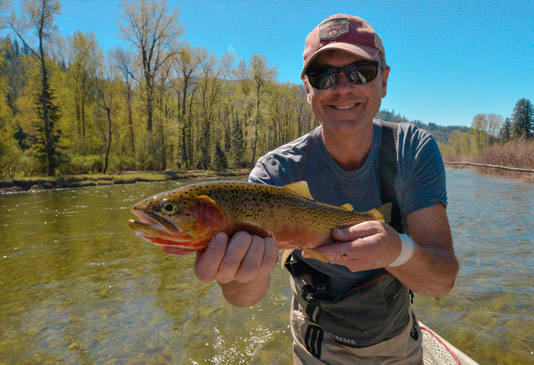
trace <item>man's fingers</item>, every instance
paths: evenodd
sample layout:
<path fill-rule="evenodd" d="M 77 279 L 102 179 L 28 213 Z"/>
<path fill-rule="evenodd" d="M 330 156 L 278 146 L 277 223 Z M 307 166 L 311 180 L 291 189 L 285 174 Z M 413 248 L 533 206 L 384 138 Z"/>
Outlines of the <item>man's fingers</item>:
<path fill-rule="evenodd" d="M 332 236 L 335 240 L 342 241 L 349 241 L 370 236 L 377 233 L 380 228 L 375 225 L 380 224 L 379 222 L 369 221 L 370 222 L 365 222 L 352 226 L 344 228 L 334 229 L 332 231 Z"/>
<path fill-rule="evenodd" d="M 252 236 L 250 246 L 237 271 L 235 275 L 235 280 L 239 282 L 245 282 L 249 281 L 258 274 L 263 258 L 265 247 L 263 239 L 257 236 Z"/>
<path fill-rule="evenodd" d="M 350 241 L 352 242 L 341 242 L 323 246 L 317 248 L 316 250 L 323 254 L 329 262 L 341 261 L 345 261 L 354 256 L 354 247 L 357 246 L 358 242 Z"/>
<path fill-rule="evenodd" d="M 214 279 L 227 248 L 228 237 L 224 232 L 220 232 L 211 240 L 205 252 L 203 253 L 197 253 L 196 263 L 194 268 L 197 278 L 204 282 L 208 282 Z"/>
<path fill-rule="evenodd" d="M 227 283 L 233 280 L 252 243 L 252 236 L 245 232 L 238 232 L 233 236 L 228 245 L 226 253 L 219 266 L 219 268 L 215 278 L 219 283 Z"/>
<path fill-rule="evenodd" d="M 269 237 L 265 239 L 265 246 L 264 253 L 260 270 L 260 274 L 264 275 L 269 274 L 276 265 L 278 261 L 278 245 L 275 239 Z"/>

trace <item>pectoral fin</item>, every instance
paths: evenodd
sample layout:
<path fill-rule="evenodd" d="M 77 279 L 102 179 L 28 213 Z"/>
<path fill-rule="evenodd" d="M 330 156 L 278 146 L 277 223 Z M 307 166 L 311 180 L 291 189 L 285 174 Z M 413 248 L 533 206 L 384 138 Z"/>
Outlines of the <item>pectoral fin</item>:
<path fill-rule="evenodd" d="M 294 250 L 295 249 L 287 249 L 283 251 L 281 258 L 281 268 L 283 269 L 285 266 L 285 262 L 286 264 L 287 260 L 291 254 Z"/>
<path fill-rule="evenodd" d="M 314 249 L 310 248 L 303 248 L 301 249 L 310 255 L 314 258 L 322 262 L 328 262 L 328 261 L 324 255 L 318 251 Z"/>

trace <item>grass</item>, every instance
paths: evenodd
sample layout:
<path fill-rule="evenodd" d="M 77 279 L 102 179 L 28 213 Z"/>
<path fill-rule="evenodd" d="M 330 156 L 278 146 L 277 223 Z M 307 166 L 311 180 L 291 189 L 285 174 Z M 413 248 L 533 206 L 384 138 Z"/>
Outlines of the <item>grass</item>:
<path fill-rule="evenodd" d="M 161 181 L 187 179 L 204 178 L 212 178 L 234 176 L 245 176 L 249 173 L 248 169 L 230 170 L 219 171 L 207 170 L 173 171 L 155 171 L 153 172 L 145 171 L 126 172 L 107 174 L 68 175 L 64 176 L 50 177 L 46 176 L 40 177 L 31 177 L 11 179 L 0 179 L 0 192 L 8 192 L 29 190 L 88 186 L 118 184 L 141 182 Z"/>

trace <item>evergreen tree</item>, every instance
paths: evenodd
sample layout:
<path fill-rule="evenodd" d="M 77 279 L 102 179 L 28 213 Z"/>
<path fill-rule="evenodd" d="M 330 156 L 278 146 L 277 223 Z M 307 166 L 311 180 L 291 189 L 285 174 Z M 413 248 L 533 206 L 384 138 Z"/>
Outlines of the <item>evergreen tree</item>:
<path fill-rule="evenodd" d="M 515 105 L 512 117 L 513 123 L 513 133 L 514 137 L 519 138 L 521 137 L 532 138 L 534 134 L 534 111 L 532 103 L 528 99 L 522 98 Z"/>
<path fill-rule="evenodd" d="M 228 168 L 228 164 L 226 156 L 221 146 L 220 141 L 216 141 L 215 155 L 213 159 L 214 169 L 218 171 L 223 170 Z"/>
<path fill-rule="evenodd" d="M 504 123 L 499 133 L 499 137 L 501 141 L 501 142 L 505 143 L 511 140 L 512 136 L 512 124 L 509 118 L 506 118 Z"/>
<path fill-rule="evenodd" d="M 233 122 L 232 128 L 231 143 L 231 150 L 230 148 L 231 155 L 231 159 L 234 167 L 240 167 L 244 158 L 245 151 L 244 142 L 244 138 L 242 129 L 238 119 L 236 118 Z"/>
<path fill-rule="evenodd" d="M 55 173 L 55 168 L 58 167 L 65 157 L 60 146 L 60 142 L 62 131 L 56 128 L 55 124 L 59 121 L 60 117 L 59 108 L 55 102 L 55 98 L 51 90 L 48 88 L 43 91 L 36 105 L 38 120 L 34 122 L 35 133 L 29 137 L 32 145 L 31 150 L 34 155 L 40 160 L 44 168 L 48 170 L 50 176 L 55 176 L 49 171 L 50 166 L 54 166 L 54 175 Z M 48 125 L 43 125 L 42 121 L 45 113 L 43 106 L 47 106 L 46 112 L 47 112 L 49 121 Z"/>

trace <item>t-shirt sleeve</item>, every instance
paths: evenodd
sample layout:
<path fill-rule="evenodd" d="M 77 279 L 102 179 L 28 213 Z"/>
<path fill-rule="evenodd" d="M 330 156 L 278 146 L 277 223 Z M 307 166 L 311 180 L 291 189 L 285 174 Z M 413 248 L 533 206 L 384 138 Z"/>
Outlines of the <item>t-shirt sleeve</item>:
<path fill-rule="evenodd" d="M 273 185 L 272 179 L 270 175 L 268 173 L 265 167 L 261 161 L 258 161 L 255 166 L 252 170 L 249 175 L 249 182 L 258 184 Z"/>
<path fill-rule="evenodd" d="M 446 181 L 445 170 L 443 160 L 437 143 L 430 133 L 423 130 L 413 127 L 402 136 L 404 144 L 401 150 L 400 170 L 402 175 L 403 192 L 402 197 L 402 208 L 406 215 L 420 209 L 440 204 L 447 205 Z"/>

